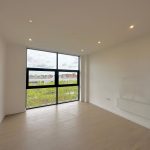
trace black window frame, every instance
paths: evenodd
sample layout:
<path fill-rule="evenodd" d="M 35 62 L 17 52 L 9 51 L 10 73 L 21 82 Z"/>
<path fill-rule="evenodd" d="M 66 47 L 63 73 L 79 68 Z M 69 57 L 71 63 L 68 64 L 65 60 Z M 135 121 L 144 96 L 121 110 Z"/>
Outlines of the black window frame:
<path fill-rule="evenodd" d="M 34 68 L 26 67 L 26 90 L 30 89 L 47 88 L 55 87 L 56 89 L 56 103 L 54 104 L 45 105 L 29 108 L 27 108 L 27 97 L 26 100 L 26 109 L 30 109 L 42 107 L 48 106 L 61 104 L 66 103 L 77 101 L 79 101 L 80 97 L 80 56 L 76 55 L 65 54 L 63 53 L 53 52 L 42 50 L 38 50 L 30 48 L 27 48 L 27 52 L 28 50 L 29 49 L 37 51 L 41 51 L 45 52 L 54 53 L 56 54 L 56 69 L 42 68 Z M 53 85 L 41 85 L 29 86 L 29 71 L 51 71 L 55 72 L 55 80 L 54 78 L 55 84 Z M 63 102 L 59 103 L 58 96 L 58 88 L 61 87 L 71 87 L 74 86 L 78 87 L 78 99 L 76 100 Z M 78 70 L 62 69 L 58 69 L 58 55 L 61 54 L 67 55 L 71 56 L 75 56 L 78 57 Z M 59 72 L 73 72 L 77 73 L 77 84 L 59 84 Z"/>

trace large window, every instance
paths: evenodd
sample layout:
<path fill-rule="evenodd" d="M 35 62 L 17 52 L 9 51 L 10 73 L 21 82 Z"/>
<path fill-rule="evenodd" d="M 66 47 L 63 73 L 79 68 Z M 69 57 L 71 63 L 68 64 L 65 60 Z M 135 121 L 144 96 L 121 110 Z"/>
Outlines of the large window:
<path fill-rule="evenodd" d="M 79 56 L 75 56 L 56 53 L 47 52 L 43 51 L 28 49 L 27 50 L 27 80 L 26 84 L 27 90 L 27 97 L 26 108 L 32 108 L 50 105 L 79 100 Z"/>

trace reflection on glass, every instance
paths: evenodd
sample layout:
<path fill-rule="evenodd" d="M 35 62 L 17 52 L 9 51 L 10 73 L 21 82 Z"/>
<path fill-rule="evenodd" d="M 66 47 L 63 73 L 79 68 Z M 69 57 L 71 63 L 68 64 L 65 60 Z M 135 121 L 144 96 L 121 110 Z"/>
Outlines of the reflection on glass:
<path fill-rule="evenodd" d="M 62 84 L 60 85 L 65 84 L 77 84 L 77 72 L 59 72 L 59 84 Z"/>
<path fill-rule="evenodd" d="M 78 87 L 77 86 L 74 86 L 70 87 L 59 87 L 58 90 L 58 99 L 59 103 L 61 103 L 65 102 L 78 100 Z"/>
<path fill-rule="evenodd" d="M 55 104 L 56 102 L 56 88 L 42 88 L 40 89 L 28 89 L 27 92 L 27 106 L 25 107 L 30 108 L 37 107 L 46 105 Z"/>
<path fill-rule="evenodd" d="M 54 80 L 55 76 L 55 73 L 52 71 L 29 71 L 29 86 L 37 86 L 50 85 L 54 85 L 55 84 Z"/>
<path fill-rule="evenodd" d="M 56 69 L 56 53 L 47 52 L 43 51 L 35 50 L 28 49 L 27 52 L 27 67 L 30 68 L 45 68 L 52 69 Z"/>
<path fill-rule="evenodd" d="M 79 59 L 78 56 L 74 56 L 61 54 L 58 54 L 58 69 L 65 69 L 74 70 L 78 70 L 78 63 Z"/>

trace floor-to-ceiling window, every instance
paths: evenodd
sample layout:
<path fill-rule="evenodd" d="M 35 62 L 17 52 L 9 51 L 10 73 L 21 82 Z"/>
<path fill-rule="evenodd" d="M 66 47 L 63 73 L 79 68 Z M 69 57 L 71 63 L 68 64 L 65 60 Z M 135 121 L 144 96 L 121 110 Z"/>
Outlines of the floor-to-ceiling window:
<path fill-rule="evenodd" d="M 27 93 L 26 108 L 32 108 L 50 105 L 55 104 L 57 104 L 79 100 L 79 82 L 80 78 L 79 71 L 79 56 L 75 56 L 63 54 L 49 52 L 36 50 L 28 49 L 27 50 L 27 73 L 26 77 L 27 77 L 26 85 L 27 89 Z"/>

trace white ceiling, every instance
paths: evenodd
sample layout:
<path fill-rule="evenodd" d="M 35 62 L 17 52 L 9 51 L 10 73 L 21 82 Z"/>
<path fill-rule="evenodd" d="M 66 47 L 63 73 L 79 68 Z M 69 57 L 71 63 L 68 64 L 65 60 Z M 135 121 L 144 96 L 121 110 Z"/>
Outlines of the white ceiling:
<path fill-rule="evenodd" d="M 132 39 L 144 34 L 150 32 L 150 0 L 0 0 L 0 31 L 3 36 L 10 41 L 30 47 L 34 48 L 45 49 L 53 51 L 65 52 L 75 54 L 81 54 L 81 49 L 85 49 L 84 53 L 88 53 L 107 48 L 124 41 Z M 135 24 L 135 28 L 133 30 L 129 30 L 129 25 Z M 33 24 L 28 22 L 29 18 L 33 20 Z M 28 39 L 31 37 L 33 41 L 29 43 Z M 97 42 L 100 40 L 103 44 L 98 45 Z"/>

